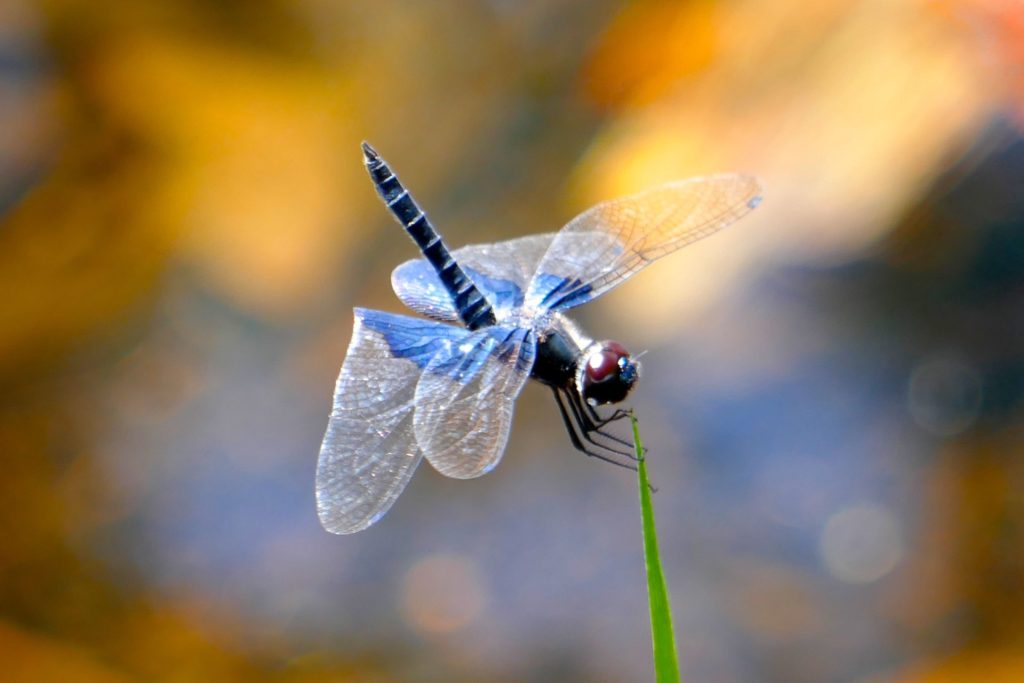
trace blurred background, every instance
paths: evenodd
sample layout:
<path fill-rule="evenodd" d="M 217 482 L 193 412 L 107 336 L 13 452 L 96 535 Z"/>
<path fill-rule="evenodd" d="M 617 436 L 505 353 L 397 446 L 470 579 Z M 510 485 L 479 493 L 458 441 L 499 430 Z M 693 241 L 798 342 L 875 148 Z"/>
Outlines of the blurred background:
<path fill-rule="evenodd" d="M 644 378 L 631 400 L 643 421 L 685 681 L 693 683 L 1001 683 L 1024 679 L 1024 6 L 1014 0 L 803 0 L 352 2 L 322 0 L 2 0 L 0 15 L 0 675 L 5 681 L 649 681 L 652 673 L 635 479 L 572 451 L 548 391 L 532 385 L 522 395 L 504 463 L 481 480 L 449 481 L 424 466 L 382 522 L 357 536 L 333 537 L 318 526 L 312 493 L 316 460 L 356 305 L 403 312 L 388 283 L 391 269 L 417 253 L 378 200 L 363 170 L 358 141 L 373 141 L 454 246 L 553 230 L 592 203 L 675 178 L 722 171 L 752 172 L 764 181 L 765 204 L 734 227 L 666 259 L 577 315 L 590 334 L 646 351 Z"/>

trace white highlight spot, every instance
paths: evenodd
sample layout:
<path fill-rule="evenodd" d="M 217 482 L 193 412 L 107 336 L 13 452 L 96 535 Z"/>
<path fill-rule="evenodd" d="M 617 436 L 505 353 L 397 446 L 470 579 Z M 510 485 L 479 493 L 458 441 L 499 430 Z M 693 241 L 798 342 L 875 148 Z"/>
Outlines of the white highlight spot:
<path fill-rule="evenodd" d="M 863 504 L 844 509 L 831 516 L 827 522 L 820 537 L 819 550 L 823 562 L 828 571 L 841 582 L 864 584 L 878 580 L 894 569 L 904 556 L 904 546 L 897 520 L 888 508 L 873 504 Z"/>
<path fill-rule="evenodd" d="M 487 602 L 485 590 L 481 575 L 475 562 L 463 556 L 438 553 L 425 556 L 409 569 L 403 580 L 402 593 L 402 610 L 408 623 L 421 632 L 432 634 L 445 634 L 460 630 L 470 625 L 481 615 Z"/>

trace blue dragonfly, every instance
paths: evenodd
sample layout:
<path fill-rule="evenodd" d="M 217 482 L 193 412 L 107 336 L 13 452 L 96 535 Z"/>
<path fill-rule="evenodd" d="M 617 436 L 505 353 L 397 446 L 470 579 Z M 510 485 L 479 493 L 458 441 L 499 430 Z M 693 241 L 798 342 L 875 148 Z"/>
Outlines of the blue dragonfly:
<path fill-rule="evenodd" d="M 357 308 L 352 338 L 336 384 L 333 407 L 319 457 L 316 480 L 317 508 L 322 525 L 331 533 L 346 534 L 364 530 L 382 517 L 400 495 L 423 456 L 443 475 L 461 479 L 479 477 L 497 465 L 506 447 L 516 398 L 530 378 L 550 387 L 573 446 L 588 455 L 629 467 L 634 456 L 625 448 L 632 444 L 605 430 L 608 424 L 626 414 L 620 410 L 602 417 L 596 407 L 622 402 L 637 382 L 640 371 L 638 360 L 616 341 L 593 341 L 564 313 L 605 293 L 655 260 L 728 225 L 760 204 L 759 182 L 747 175 L 725 174 L 670 182 L 629 197 L 599 203 L 571 220 L 560 231 L 450 250 L 414 200 L 376 150 L 363 142 L 364 164 L 381 198 L 419 248 L 423 256 L 400 265 L 392 274 L 392 286 L 402 303 L 428 319 Z"/>

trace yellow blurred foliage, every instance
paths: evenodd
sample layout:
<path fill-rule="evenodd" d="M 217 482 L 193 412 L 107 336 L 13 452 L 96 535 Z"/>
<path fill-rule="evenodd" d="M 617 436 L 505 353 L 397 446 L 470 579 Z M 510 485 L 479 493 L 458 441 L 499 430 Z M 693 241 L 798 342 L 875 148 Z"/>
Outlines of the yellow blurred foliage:
<path fill-rule="evenodd" d="M 31 634 L 0 621 L 0 656 L 3 660 L 3 679 L 9 683 L 39 683 L 45 681 L 78 681 L 82 683 L 119 683 L 131 679 L 107 667 L 95 655 L 84 649 L 45 637 Z"/>
<path fill-rule="evenodd" d="M 697 0 L 690 2 L 676 2 L 672 0 L 649 0 L 628 4 L 615 18 L 602 35 L 582 74 L 583 86 L 587 96 L 599 105 L 617 107 L 646 105 L 655 101 L 686 77 L 698 74 L 712 64 L 716 56 L 718 23 L 715 16 L 718 3 L 711 0 Z"/>
<path fill-rule="evenodd" d="M 919 665 L 890 679 L 881 679 L 886 683 L 1018 683 L 1024 679 L 1024 657 L 1019 650 L 998 651 L 966 652 L 932 664 Z"/>
<path fill-rule="evenodd" d="M 622 113 L 597 137 L 573 178 L 573 202 L 582 206 L 675 178 L 730 170 L 747 171 L 760 177 L 765 186 L 765 203 L 749 220 L 693 251 L 684 267 L 656 269 L 644 278 L 656 289 L 675 292 L 673 298 L 616 299 L 616 313 L 632 326 L 649 331 L 651 345 L 669 332 L 663 325 L 700 311 L 769 260 L 810 258 L 830 262 L 847 260 L 874 243 L 912 197 L 985 121 L 997 101 L 971 43 L 958 26 L 923 2 L 850 4 L 836 0 L 810 4 L 793 0 L 774 2 L 725 2 L 708 20 L 686 27 L 695 37 L 670 36 L 699 45 L 717 35 L 715 57 L 697 73 L 685 62 L 664 61 L 664 69 L 674 69 L 675 87 L 667 88 L 667 73 L 635 72 L 634 53 L 645 50 L 646 33 L 610 32 L 596 53 L 600 69 L 624 72 L 608 78 L 641 83 L 650 81 L 661 96 L 642 108 Z M 630 26 L 635 13 L 662 11 L 660 3 L 641 3 L 622 15 Z"/>
<path fill-rule="evenodd" d="M 346 132 L 337 108 L 346 94 L 343 87 L 330 88 L 316 73 L 252 54 L 168 36 L 136 34 L 108 48 L 93 67 L 97 90 L 114 118 L 171 151 L 175 200 L 185 208 L 182 258 L 197 265 L 215 288 L 242 307 L 272 318 L 293 316 L 321 291 L 330 269 L 337 267 L 355 228 L 344 219 L 350 202 L 345 195 L 359 166 L 338 161 L 355 136 Z"/>

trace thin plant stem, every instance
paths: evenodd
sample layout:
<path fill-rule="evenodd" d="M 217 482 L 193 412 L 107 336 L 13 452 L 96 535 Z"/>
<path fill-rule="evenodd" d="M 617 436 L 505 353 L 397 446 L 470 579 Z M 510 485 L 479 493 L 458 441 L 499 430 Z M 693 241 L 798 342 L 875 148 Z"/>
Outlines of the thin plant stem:
<path fill-rule="evenodd" d="M 660 560 L 651 492 L 647 477 L 645 456 L 636 416 L 630 412 L 637 463 L 637 472 L 642 521 L 643 541 L 649 601 L 655 676 L 656 683 L 679 683 L 680 677 L 669 597 Z"/>

